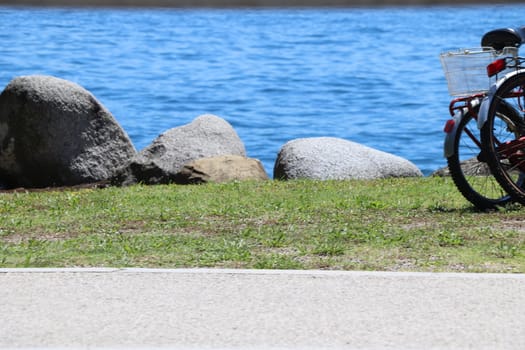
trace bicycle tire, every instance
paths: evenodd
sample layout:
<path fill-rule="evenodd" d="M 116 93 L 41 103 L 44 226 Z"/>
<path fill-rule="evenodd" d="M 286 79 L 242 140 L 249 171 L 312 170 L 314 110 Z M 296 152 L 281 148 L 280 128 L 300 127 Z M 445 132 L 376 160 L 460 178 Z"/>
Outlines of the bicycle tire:
<path fill-rule="evenodd" d="M 499 184 L 492 174 L 488 166 L 483 158 L 483 151 L 481 147 L 481 136 L 477 125 L 477 121 L 471 113 L 467 112 L 460 121 L 454 139 L 454 154 L 447 158 L 447 162 L 450 175 L 460 193 L 472 204 L 479 210 L 491 210 L 505 205 L 511 201 L 512 199 Z"/>
<path fill-rule="evenodd" d="M 489 108 L 487 119 L 481 131 L 482 143 L 485 150 L 487 163 L 493 175 L 504 190 L 517 202 L 525 205 L 525 191 L 523 187 L 525 176 L 525 154 L 525 141 L 521 140 L 525 130 L 524 123 L 525 93 L 523 89 L 525 85 L 525 74 L 518 74 L 503 83 L 496 91 Z"/>

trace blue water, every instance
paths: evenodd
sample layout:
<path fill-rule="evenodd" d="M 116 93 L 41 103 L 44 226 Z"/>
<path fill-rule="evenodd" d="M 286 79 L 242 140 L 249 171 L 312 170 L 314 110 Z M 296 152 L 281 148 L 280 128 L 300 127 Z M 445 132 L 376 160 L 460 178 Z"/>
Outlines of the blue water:
<path fill-rule="evenodd" d="M 52 75 L 75 82 L 92 92 L 112 113 L 129 135 L 138 151 L 167 129 L 188 123 L 201 114 L 212 113 L 231 123 L 245 144 L 248 156 L 260 159 L 271 176 L 278 150 L 289 140 L 305 137 L 330 136 L 348 139 L 411 160 L 426 174 L 446 164 L 442 154 L 443 126 L 448 117 L 449 97 L 438 56 L 442 50 L 460 47 L 476 47 L 485 31 L 501 27 L 524 25 L 525 5 L 493 6 L 397 8 L 232 10 L 102 9 L 45 9 L 0 7 L 0 91 L 16 76 L 35 74 Z"/>

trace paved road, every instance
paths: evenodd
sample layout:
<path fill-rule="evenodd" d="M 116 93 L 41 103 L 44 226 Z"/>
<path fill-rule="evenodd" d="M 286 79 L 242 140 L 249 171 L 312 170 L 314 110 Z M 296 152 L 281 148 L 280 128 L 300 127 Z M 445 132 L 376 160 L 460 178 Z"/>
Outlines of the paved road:
<path fill-rule="evenodd" d="M 0 269 L 0 348 L 123 349 L 133 348 L 150 349 L 164 348 L 179 349 L 473 349 L 525 349 L 525 275 L 349 272 L 184 269 L 178 270 L 113 269 Z"/>

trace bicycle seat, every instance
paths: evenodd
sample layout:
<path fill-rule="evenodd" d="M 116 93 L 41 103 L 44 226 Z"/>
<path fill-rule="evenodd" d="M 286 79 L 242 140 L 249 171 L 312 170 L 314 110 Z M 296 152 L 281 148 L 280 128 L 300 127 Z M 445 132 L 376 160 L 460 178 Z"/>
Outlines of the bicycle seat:
<path fill-rule="evenodd" d="M 525 26 L 515 28 L 504 28 L 493 30 L 488 32 L 482 37 L 481 44 L 482 47 L 491 47 L 496 50 L 500 50 L 506 47 L 514 47 L 518 48 L 525 40 Z"/>

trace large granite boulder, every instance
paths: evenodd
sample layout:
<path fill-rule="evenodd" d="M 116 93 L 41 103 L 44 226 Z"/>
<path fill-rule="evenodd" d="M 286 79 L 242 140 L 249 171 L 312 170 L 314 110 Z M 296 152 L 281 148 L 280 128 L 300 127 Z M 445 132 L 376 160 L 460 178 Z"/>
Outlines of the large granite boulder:
<path fill-rule="evenodd" d="M 113 185 L 128 185 L 136 183 L 153 184 L 159 184 L 175 182 L 177 175 L 184 165 L 197 159 L 224 155 L 231 155 L 246 156 L 245 146 L 231 125 L 223 119 L 214 115 L 207 114 L 198 117 L 189 124 L 171 129 L 162 134 L 136 156 L 129 165 L 123 168 L 112 180 Z"/>
<path fill-rule="evenodd" d="M 300 178 L 321 180 L 364 179 L 376 179 L 392 177 L 419 177 L 423 175 L 417 167 L 406 159 L 346 140 L 329 137 L 296 139 L 285 144 L 281 149 L 275 162 L 274 179 L 300 179 Z"/>
<path fill-rule="evenodd" d="M 74 83 L 54 77 L 34 75 L 15 78 L 10 82 L 0 96 L 0 178 L 6 187 L 41 187 L 71 185 L 95 182 L 111 178 L 117 169 L 128 163 L 136 152 L 129 138 L 110 113 L 91 93 Z"/>
<path fill-rule="evenodd" d="M 221 156 L 205 158 L 201 158 L 186 164 L 176 176 L 176 182 L 180 184 L 192 184 L 207 183 L 211 182 L 216 183 L 221 183 L 233 181 L 243 181 L 245 180 L 260 181 L 269 179 L 261 162 L 256 159 L 232 155 Z"/>

